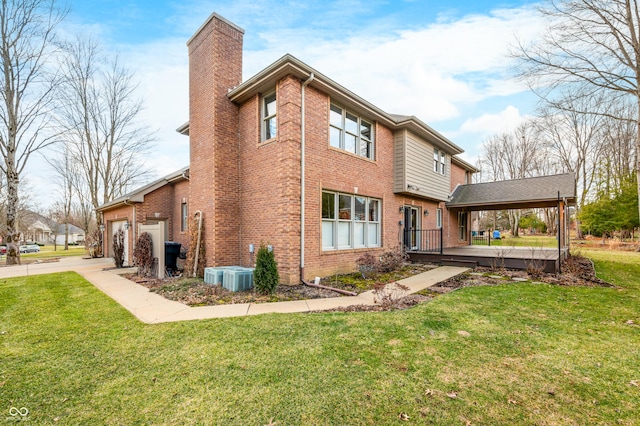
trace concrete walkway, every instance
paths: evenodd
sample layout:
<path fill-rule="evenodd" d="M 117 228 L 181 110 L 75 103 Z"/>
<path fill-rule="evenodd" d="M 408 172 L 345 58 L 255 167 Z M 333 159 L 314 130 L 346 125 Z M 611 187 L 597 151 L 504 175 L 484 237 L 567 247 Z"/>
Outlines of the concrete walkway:
<path fill-rule="evenodd" d="M 0 268 L 0 278 L 4 278 L 69 271 L 75 271 L 129 311 L 141 321 L 150 324 L 179 321 L 242 316 L 269 313 L 292 313 L 325 310 L 355 305 L 375 305 L 373 290 L 354 296 L 269 303 L 232 304 L 214 306 L 190 307 L 179 302 L 168 300 L 144 287 L 118 275 L 127 270 L 107 269 L 113 266 L 113 259 L 83 259 L 79 257 L 61 258 L 60 262 L 23 265 Z M 465 272 L 468 268 L 444 266 L 398 281 L 410 289 L 408 293 L 414 293 Z"/>

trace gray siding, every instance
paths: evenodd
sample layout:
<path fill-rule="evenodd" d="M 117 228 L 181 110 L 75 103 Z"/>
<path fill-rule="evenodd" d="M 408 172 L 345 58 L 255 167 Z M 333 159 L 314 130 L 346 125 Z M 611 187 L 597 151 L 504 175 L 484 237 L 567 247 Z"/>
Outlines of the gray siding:
<path fill-rule="evenodd" d="M 406 131 L 397 131 L 394 136 L 394 192 L 399 193 L 406 190 L 406 171 L 404 157 L 405 159 L 406 137 Z"/>
<path fill-rule="evenodd" d="M 394 191 L 400 193 L 407 193 L 432 199 L 446 201 L 450 193 L 450 178 L 451 158 L 450 154 L 446 154 L 446 171 L 445 175 L 433 171 L 433 161 L 434 147 L 430 144 L 410 132 L 402 131 L 395 135 L 395 178 Z"/>

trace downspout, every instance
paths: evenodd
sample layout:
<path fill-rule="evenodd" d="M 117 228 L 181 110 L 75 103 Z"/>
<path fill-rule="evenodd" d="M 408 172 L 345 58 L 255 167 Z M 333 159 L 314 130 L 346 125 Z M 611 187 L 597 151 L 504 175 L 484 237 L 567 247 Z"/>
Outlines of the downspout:
<path fill-rule="evenodd" d="M 132 220 L 133 234 L 132 243 L 130 246 L 132 249 L 130 249 L 128 255 L 133 252 L 137 239 L 136 216 L 136 206 L 137 205 L 128 203 L 125 199 L 124 204 L 132 207 Z M 129 259 L 126 259 L 130 267 L 133 264 L 129 262 Z"/>
<path fill-rule="evenodd" d="M 302 84 L 301 91 L 301 210 L 300 241 L 300 277 L 301 281 L 304 280 L 305 252 L 305 174 L 305 106 L 305 89 L 314 79 L 314 75 L 312 72 L 306 81 Z"/>

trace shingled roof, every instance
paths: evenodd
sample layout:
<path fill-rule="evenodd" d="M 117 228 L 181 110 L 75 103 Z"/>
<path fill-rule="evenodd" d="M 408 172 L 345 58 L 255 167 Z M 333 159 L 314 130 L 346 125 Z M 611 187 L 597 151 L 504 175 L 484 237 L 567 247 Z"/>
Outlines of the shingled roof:
<path fill-rule="evenodd" d="M 575 188 L 575 178 L 573 173 L 562 174 L 511 180 L 463 185 L 458 185 L 452 194 L 450 201 L 446 203 L 448 208 L 459 208 L 469 210 L 495 210 L 550 207 L 557 207 L 558 198 L 565 200 L 569 205 L 575 204 L 576 195 Z"/>

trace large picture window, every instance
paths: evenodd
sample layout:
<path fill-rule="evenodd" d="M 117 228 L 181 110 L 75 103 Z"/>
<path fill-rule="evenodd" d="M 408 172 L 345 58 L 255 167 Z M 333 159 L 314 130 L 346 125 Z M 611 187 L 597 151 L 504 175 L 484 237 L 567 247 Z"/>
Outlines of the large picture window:
<path fill-rule="evenodd" d="M 380 247 L 380 200 L 356 195 L 323 191 L 322 196 L 322 250 L 333 250 L 370 247 Z"/>
<path fill-rule="evenodd" d="M 263 97 L 261 103 L 261 111 L 262 125 L 261 134 L 262 132 L 261 140 L 264 141 L 277 137 L 277 104 L 276 93 L 274 92 Z"/>
<path fill-rule="evenodd" d="M 330 145 L 354 154 L 374 160 L 374 145 L 373 124 L 339 106 L 331 104 L 330 111 Z"/>

